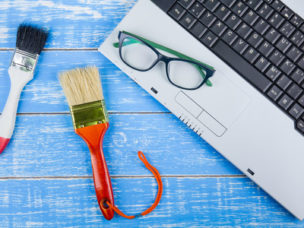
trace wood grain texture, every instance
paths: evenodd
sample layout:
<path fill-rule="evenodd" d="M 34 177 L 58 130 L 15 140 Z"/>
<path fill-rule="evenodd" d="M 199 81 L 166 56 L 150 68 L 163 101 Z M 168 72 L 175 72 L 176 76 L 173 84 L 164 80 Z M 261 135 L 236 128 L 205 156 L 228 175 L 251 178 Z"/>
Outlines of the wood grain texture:
<path fill-rule="evenodd" d="M 42 53 L 38 63 L 34 78 L 25 88 L 21 96 L 21 100 L 18 113 L 39 113 L 68 112 L 69 110 L 61 87 L 58 80 L 58 76 L 59 72 L 89 65 L 94 65 L 99 67 L 103 85 L 104 95 L 107 102 L 108 110 L 112 112 L 160 112 L 168 110 L 162 106 L 128 77 L 97 51 L 48 51 Z M 7 71 L 13 52 L 0 52 L 0 109 L 1 111 L 8 95 L 10 82 Z"/>
<path fill-rule="evenodd" d="M 241 174 L 238 170 L 187 127 L 171 114 L 148 114 L 142 115 L 138 114 L 126 115 L 116 114 L 110 116 L 110 128 L 105 137 L 104 146 L 104 151 L 111 175 L 151 175 L 148 171 L 142 169 L 137 154 L 137 150 L 142 150 L 163 175 L 230 175 Z M 92 175 L 90 156 L 87 146 L 74 132 L 70 115 L 41 115 L 25 116 L 18 116 L 14 136 L 8 147 L 1 156 L 0 163 L 0 176 L 5 177 L 21 176 L 25 177 L 56 176 L 83 176 Z"/>
<path fill-rule="evenodd" d="M 112 221 L 106 221 L 101 215 L 96 201 L 92 179 L 48 180 L 0 180 L 0 219 L 1 227 L 211 227 L 223 226 L 228 227 L 270 227 L 274 226 L 283 227 L 302 227 L 302 223 L 294 218 L 254 184 L 246 178 L 163 178 L 164 186 L 164 194 L 158 208 L 150 215 L 132 220 L 127 220 L 116 215 Z M 120 209 L 129 214 L 136 214 L 144 210 L 153 202 L 157 189 L 155 180 L 151 178 L 119 178 L 113 180 L 113 187 L 117 205 Z"/>
<path fill-rule="evenodd" d="M 98 47 L 136 2 L 136 0 L 1 0 L 0 5 L 0 112 L 4 105 L 9 89 L 9 80 L 7 71 L 15 44 L 17 25 L 25 21 L 46 27 L 51 31 L 51 37 L 39 61 L 34 80 L 26 86 L 21 98 L 17 120 L 17 127 L 13 138 L 6 151 L 0 155 L 0 227 L 158 227 L 304 227 L 304 223 L 296 219 L 235 168 L 204 141 L 195 134 L 138 86 L 97 51 Z M 164 177 L 164 195 L 159 206 L 153 214 L 130 221 L 116 216 L 110 223 L 102 217 L 96 201 L 93 183 L 89 152 L 84 142 L 74 133 L 68 108 L 57 78 L 58 72 L 88 65 L 96 65 L 100 70 L 108 109 L 111 113 L 110 118 L 111 127 L 105 139 L 105 154 L 113 180 L 114 192 L 117 205 L 125 212 L 135 214 L 143 210 L 152 203 L 156 192 L 156 183 L 137 158 L 137 150 L 144 151 L 149 161 L 156 166 Z"/>
<path fill-rule="evenodd" d="M 23 22 L 30 22 L 44 27 L 50 30 L 51 36 L 45 48 L 58 48 L 62 49 L 70 48 L 74 49 L 85 48 L 97 48 L 100 44 L 121 20 L 134 4 L 137 0 L 71 0 L 67 1 L 49 0 L 1 0 L 0 9 L 0 48 L 15 48 L 16 34 L 18 25 Z"/>

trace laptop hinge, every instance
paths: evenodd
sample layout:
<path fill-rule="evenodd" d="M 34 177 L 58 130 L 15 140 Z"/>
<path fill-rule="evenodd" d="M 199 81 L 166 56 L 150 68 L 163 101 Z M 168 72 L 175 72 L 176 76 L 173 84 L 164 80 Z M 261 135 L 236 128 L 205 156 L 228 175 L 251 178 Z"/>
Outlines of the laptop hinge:
<path fill-rule="evenodd" d="M 177 0 L 152 0 L 152 2 L 153 2 L 163 10 L 163 11 L 168 12 L 168 11 L 176 1 Z"/>

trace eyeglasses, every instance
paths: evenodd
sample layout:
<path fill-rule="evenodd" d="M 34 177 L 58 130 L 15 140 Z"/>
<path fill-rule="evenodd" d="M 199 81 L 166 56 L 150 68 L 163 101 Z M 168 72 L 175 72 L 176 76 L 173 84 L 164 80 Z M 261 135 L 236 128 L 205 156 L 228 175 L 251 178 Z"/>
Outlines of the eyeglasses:
<path fill-rule="evenodd" d="M 145 72 L 150 70 L 160 62 L 164 62 L 166 66 L 166 72 L 168 80 L 171 84 L 179 88 L 187 90 L 197 90 L 205 84 L 208 86 L 213 86 L 209 79 L 213 76 L 215 69 L 212 67 L 197 60 L 171 49 L 136 35 L 125 31 L 121 31 L 118 36 L 119 42 L 113 44 L 114 48 L 119 48 L 119 54 L 122 61 L 130 67 L 138 71 Z M 177 57 L 178 58 L 171 58 L 160 53 L 157 49 L 167 52 Z"/>

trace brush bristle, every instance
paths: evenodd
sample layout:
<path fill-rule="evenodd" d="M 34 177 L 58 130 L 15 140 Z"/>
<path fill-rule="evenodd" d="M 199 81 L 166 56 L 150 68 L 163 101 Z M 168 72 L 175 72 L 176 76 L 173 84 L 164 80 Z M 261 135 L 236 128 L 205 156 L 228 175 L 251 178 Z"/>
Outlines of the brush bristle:
<path fill-rule="evenodd" d="M 68 102 L 70 106 L 78 105 L 98 101 L 104 99 L 99 72 L 97 67 L 89 67 L 85 68 L 79 68 L 69 71 L 61 73 L 59 77 L 60 82 L 63 89 Z"/>
<path fill-rule="evenodd" d="M 45 45 L 46 41 L 48 37 L 48 33 L 42 29 L 29 25 L 21 24 L 18 29 L 17 35 L 16 46 L 18 49 L 34 54 L 40 54 Z"/>

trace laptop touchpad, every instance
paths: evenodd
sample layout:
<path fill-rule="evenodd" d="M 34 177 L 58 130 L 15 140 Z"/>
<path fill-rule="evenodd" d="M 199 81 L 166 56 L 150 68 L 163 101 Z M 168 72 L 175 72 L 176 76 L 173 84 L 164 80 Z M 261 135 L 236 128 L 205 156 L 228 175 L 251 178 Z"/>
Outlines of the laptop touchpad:
<path fill-rule="evenodd" d="M 246 108 L 249 104 L 250 100 L 249 96 L 241 89 L 226 77 L 224 73 L 219 70 L 217 70 L 211 80 L 213 85 L 212 87 L 204 86 L 197 90 L 191 91 L 184 91 L 185 94 L 206 112 L 210 115 L 216 120 L 228 129 L 231 125 L 240 115 Z"/>

